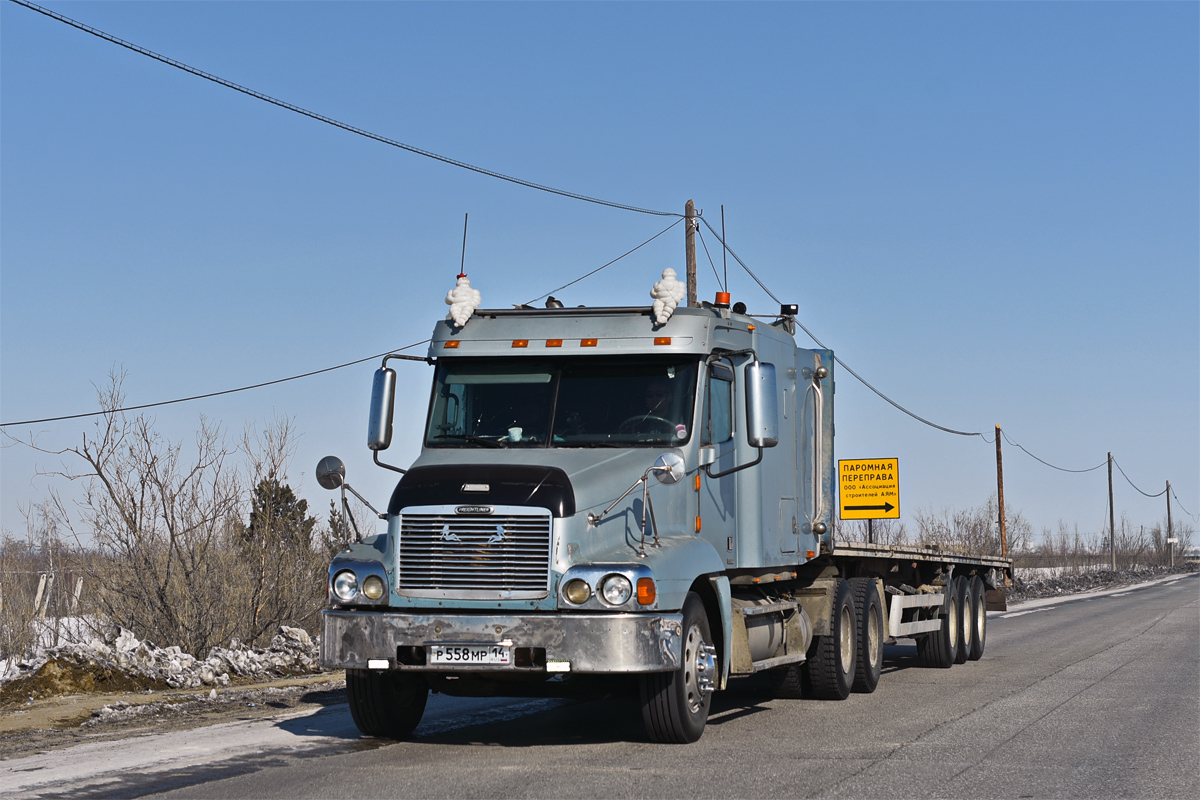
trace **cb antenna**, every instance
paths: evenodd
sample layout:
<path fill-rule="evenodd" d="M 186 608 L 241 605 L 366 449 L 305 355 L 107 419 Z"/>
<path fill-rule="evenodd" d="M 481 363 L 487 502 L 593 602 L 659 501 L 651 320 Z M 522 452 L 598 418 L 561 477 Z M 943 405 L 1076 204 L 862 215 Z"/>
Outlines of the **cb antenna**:
<path fill-rule="evenodd" d="M 467 228 L 469 217 L 469 213 L 464 213 L 464 228 L 462 250 L 462 259 L 460 265 L 460 272 L 458 276 L 460 278 L 465 276 L 465 249 L 467 237 Z"/>
<path fill-rule="evenodd" d="M 724 291 L 728 292 L 727 259 L 728 248 L 726 244 L 725 219 L 724 212 L 724 207 L 722 203 L 721 208 L 721 230 L 723 262 L 724 282 Z"/>

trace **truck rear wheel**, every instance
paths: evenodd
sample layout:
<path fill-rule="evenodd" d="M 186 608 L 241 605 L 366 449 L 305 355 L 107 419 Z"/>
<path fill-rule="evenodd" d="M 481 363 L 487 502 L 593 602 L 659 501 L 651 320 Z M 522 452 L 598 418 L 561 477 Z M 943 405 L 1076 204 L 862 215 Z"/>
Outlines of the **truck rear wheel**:
<path fill-rule="evenodd" d="M 982 580 L 979 576 L 974 576 L 970 582 L 970 612 L 973 628 L 970 647 L 969 660 L 978 660 L 983 656 L 986 640 L 986 589 Z"/>
<path fill-rule="evenodd" d="M 921 635 L 917 640 L 919 661 L 923 667 L 948 668 L 954 664 L 958 649 L 960 628 L 958 613 L 960 609 L 956 597 L 956 582 L 951 579 L 944 591 L 944 602 L 940 609 L 941 628 L 937 631 Z"/>
<path fill-rule="evenodd" d="M 681 664 L 675 671 L 642 675 L 640 682 L 640 698 L 645 731 L 652 741 L 663 743 L 691 743 L 701 738 L 705 727 L 717 678 L 717 664 L 708 619 L 698 594 L 688 593 L 683 608 Z"/>
<path fill-rule="evenodd" d="M 852 688 L 854 692 L 871 693 L 875 691 L 881 674 L 884 627 L 882 605 L 875 579 L 865 578 L 850 579 L 855 609 L 858 644 L 856 664 Z"/>
<path fill-rule="evenodd" d="M 369 736 L 398 739 L 408 736 L 421 721 L 428 698 L 428 686 L 422 677 L 402 672 L 346 669 L 346 681 L 348 702 L 355 724 L 362 733 Z"/>
<path fill-rule="evenodd" d="M 954 594 L 958 607 L 959 623 L 959 643 L 954 662 L 956 664 L 964 664 L 968 659 L 970 653 L 973 636 L 973 620 L 970 585 L 970 579 L 965 577 L 955 578 L 955 590 Z"/>
<path fill-rule="evenodd" d="M 814 636 L 806 664 L 814 698 L 843 700 L 849 696 L 855 677 L 857 650 L 857 618 L 854 599 L 850 583 L 839 579 L 835 588 L 828 635 Z"/>

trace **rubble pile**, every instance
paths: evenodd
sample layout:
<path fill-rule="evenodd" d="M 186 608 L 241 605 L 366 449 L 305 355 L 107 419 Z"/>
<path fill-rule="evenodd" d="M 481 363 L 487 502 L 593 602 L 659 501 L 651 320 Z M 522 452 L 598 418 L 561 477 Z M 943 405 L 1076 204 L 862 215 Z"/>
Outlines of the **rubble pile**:
<path fill-rule="evenodd" d="M 1012 585 L 1008 591 L 1008 602 L 1060 596 L 1107 589 L 1144 582 L 1176 573 L 1196 571 L 1196 564 L 1186 564 L 1174 568 L 1164 567 L 1148 567 L 1114 571 L 1106 570 L 1067 572 L 1054 576 L 1023 578 L 1019 569 Z"/>
<path fill-rule="evenodd" d="M 198 659 L 176 646 L 161 648 L 142 640 L 126 629 L 114 627 L 101 638 L 91 638 L 87 643 L 71 643 L 46 650 L 36 659 L 18 664 L 18 671 L 4 685 L 4 693 L 16 697 L 62 694 L 67 690 L 90 691 L 108 688 L 118 689 L 167 687 L 190 688 L 228 686 L 233 677 L 257 679 L 318 672 L 319 647 L 304 629 L 281 626 L 268 648 L 245 647 L 235 638 L 228 648 L 213 647 L 205 659 Z"/>

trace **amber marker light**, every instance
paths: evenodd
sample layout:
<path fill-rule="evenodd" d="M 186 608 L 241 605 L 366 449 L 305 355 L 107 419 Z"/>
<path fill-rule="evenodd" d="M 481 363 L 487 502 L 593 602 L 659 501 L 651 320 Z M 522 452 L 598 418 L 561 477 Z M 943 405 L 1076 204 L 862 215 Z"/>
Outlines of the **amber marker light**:
<path fill-rule="evenodd" d="M 815 551 L 808 550 L 810 551 L 806 551 L 806 557 L 810 559 L 815 558 L 816 552 L 815 554 Z"/>
<path fill-rule="evenodd" d="M 512 348 L 528 348 L 528 340 L 522 339 L 512 340 Z"/>
<path fill-rule="evenodd" d="M 695 521 L 695 529 L 698 534 L 701 530 L 702 524 L 700 516 L 696 516 Z"/>
<path fill-rule="evenodd" d="M 653 341 L 654 345 L 659 346 L 666 345 L 670 345 L 672 341 L 671 337 L 656 337 Z"/>
<path fill-rule="evenodd" d="M 560 339 L 547 339 L 545 345 L 547 347 L 561 347 L 564 341 Z"/>
<path fill-rule="evenodd" d="M 444 349 L 455 349 L 459 347 L 461 341 L 455 340 L 449 340 L 444 343 Z"/>
<path fill-rule="evenodd" d="M 753 324 L 748 324 L 748 330 L 752 331 L 756 329 L 756 326 Z"/>
<path fill-rule="evenodd" d="M 595 347 L 598 343 L 598 339 L 594 338 L 584 338 L 586 339 L 581 339 L 580 344 L 583 347 Z"/>
<path fill-rule="evenodd" d="M 694 479 L 695 491 L 700 491 L 701 487 L 701 479 L 699 474 L 695 474 Z"/>
<path fill-rule="evenodd" d="M 637 579 L 637 600 L 640 605 L 650 605 L 654 603 L 656 599 L 656 586 L 654 580 L 648 577 L 642 577 Z"/>

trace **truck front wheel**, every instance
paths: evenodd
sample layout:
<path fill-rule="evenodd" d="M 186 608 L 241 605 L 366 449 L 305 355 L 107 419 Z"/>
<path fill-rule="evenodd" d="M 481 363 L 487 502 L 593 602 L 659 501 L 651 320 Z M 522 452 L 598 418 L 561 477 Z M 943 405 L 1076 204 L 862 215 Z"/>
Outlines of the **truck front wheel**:
<path fill-rule="evenodd" d="M 640 698 L 645 731 L 652 741 L 663 743 L 689 743 L 697 741 L 704 731 L 717 678 L 717 664 L 708 620 L 701 599 L 694 593 L 688 593 L 683 607 L 681 665 L 675 671 L 642 675 L 640 683 Z"/>
<path fill-rule="evenodd" d="M 400 739 L 410 734 L 421 721 L 428 697 L 428 686 L 422 677 L 402 672 L 346 669 L 347 696 L 354 723 L 363 734 L 384 738 Z"/>

